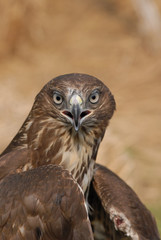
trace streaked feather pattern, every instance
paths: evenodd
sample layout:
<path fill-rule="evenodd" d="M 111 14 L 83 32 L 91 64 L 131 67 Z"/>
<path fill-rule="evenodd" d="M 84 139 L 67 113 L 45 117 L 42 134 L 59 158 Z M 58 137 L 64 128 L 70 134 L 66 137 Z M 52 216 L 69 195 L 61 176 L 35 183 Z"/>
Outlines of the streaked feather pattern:
<path fill-rule="evenodd" d="M 136 240 L 158 240 L 159 238 L 155 222 L 152 218 L 150 213 L 125 183 L 114 175 L 108 170 L 100 166 L 95 167 L 95 162 L 99 146 L 103 138 L 106 129 L 115 109 L 115 100 L 109 89 L 97 78 L 84 74 L 66 74 L 58 77 L 52 80 L 45 85 L 36 97 L 32 108 L 26 120 L 16 135 L 8 146 L 3 152 L 0 157 L 0 239 L 7 240 L 9 239 L 14 240 L 28 239 L 35 240 L 82 240 L 86 239 L 105 240 L 131 239 Z M 118 193 L 123 188 L 124 194 Z M 91 225 L 89 221 L 88 215 L 90 215 Z M 152 226 L 147 226 L 146 221 Z M 127 196 L 131 193 L 131 198 Z M 140 217 L 141 213 L 145 217 Z M 91 223 L 93 228 L 92 234 Z"/>

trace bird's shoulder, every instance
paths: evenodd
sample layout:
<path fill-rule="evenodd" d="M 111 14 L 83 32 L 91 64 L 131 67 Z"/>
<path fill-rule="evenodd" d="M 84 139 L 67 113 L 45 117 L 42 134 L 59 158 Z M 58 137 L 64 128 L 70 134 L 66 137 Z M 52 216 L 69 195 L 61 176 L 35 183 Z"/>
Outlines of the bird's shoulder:
<path fill-rule="evenodd" d="M 28 156 L 29 152 L 28 149 L 14 149 L 14 150 L 0 156 L 0 180 L 4 178 L 6 176 L 10 174 L 11 174 L 22 171 L 23 167 L 27 164 L 28 164 Z"/>
<path fill-rule="evenodd" d="M 8 239 L 14 236 L 17 239 L 41 239 L 40 237 L 44 237 L 49 236 L 49 239 L 85 239 L 87 234 L 89 240 L 93 238 L 84 198 L 82 191 L 76 182 L 68 171 L 63 169 L 62 166 L 48 165 L 17 174 L 13 174 L 4 178 L 0 185 L 0 226 L 2 230 L 0 234 Z"/>

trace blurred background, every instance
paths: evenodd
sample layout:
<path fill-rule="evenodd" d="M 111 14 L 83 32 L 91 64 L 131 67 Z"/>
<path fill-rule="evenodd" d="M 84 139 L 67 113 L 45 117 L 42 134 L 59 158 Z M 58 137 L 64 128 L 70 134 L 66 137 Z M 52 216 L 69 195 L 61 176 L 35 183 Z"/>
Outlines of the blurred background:
<path fill-rule="evenodd" d="M 25 119 L 32 105 L 35 96 L 47 81 L 58 75 L 74 72 L 79 72 L 94 75 L 103 81 L 111 90 L 115 97 L 117 108 L 100 148 L 97 160 L 111 169 L 118 174 L 134 189 L 141 199 L 151 210 L 156 217 L 161 232 L 161 2 L 156 0 L 126 0 L 122 1 L 116 0 L 63 0 L 59 1 L 53 0 L 27 0 L 12 0 L 4 1 L 0 0 L 0 88 L 0 134 L 1 138 L 0 147 L 1 151 L 6 147 L 18 130 Z"/>

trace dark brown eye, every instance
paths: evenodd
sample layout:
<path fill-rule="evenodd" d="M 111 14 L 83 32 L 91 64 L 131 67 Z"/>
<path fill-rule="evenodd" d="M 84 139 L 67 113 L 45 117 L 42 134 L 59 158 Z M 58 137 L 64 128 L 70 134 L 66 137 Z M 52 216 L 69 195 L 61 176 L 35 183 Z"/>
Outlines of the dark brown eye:
<path fill-rule="evenodd" d="M 63 98 L 60 94 L 56 93 L 54 93 L 53 98 L 54 102 L 58 105 L 62 103 L 63 102 Z"/>
<path fill-rule="evenodd" d="M 99 99 L 99 93 L 97 92 L 95 92 L 91 94 L 89 98 L 89 101 L 94 104 L 95 103 L 97 103 Z"/>

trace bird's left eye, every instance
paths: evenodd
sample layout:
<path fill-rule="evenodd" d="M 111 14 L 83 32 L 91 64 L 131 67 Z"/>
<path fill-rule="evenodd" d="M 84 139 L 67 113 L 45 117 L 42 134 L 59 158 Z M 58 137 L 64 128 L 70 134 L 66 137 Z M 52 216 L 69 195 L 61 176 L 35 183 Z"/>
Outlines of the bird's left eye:
<path fill-rule="evenodd" d="M 63 98 L 60 94 L 56 93 L 54 93 L 53 98 L 54 102 L 59 105 L 60 104 L 63 102 Z"/>
<path fill-rule="evenodd" d="M 97 92 L 95 92 L 91 94 L 89 98 L 89 101 L 92 103 L 97 103 L 99 99 L 99 93 Z"/>

